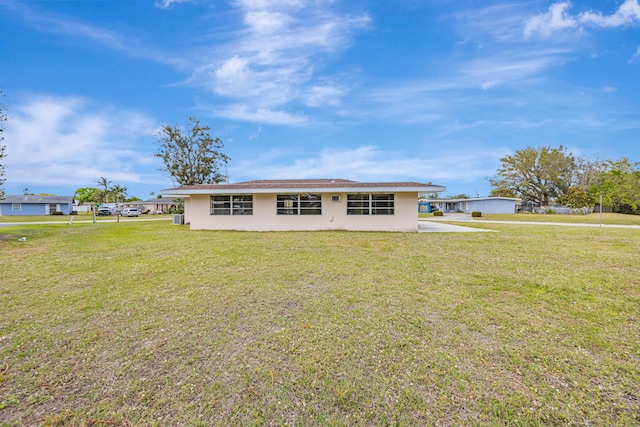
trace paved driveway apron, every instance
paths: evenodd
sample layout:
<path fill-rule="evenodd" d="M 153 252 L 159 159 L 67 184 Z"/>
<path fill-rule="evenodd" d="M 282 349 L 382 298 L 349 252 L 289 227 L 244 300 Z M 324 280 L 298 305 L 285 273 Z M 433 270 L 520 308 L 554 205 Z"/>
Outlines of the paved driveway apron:
<path fill-rule="evenodd" d="M 488 230 L 471 227 L 462 226 L 454 225 L 447 224 L 435 221 L 419 221 L 418 228 L 418 232 L 492 232 L 495 230 Z"/>

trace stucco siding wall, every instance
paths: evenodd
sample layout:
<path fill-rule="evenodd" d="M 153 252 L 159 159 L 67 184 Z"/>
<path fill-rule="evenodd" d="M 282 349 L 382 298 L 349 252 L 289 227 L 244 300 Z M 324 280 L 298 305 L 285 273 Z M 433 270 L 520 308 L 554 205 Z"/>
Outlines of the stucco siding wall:
<path fill-rule="evenodd" d="M 401 193 L 395 195 L 395 215 L 347 215 L 346 208 L 346 193 L 322 194 L 322 215 L 278 215 L 276 207 L 276 194 L 253 194 L 253 215 L 210 215 L 210 195 L 198 195 L 185 199 L 185 222 L 190 223 L 191 229 L 196 230 L 206 229 L 217 230 L 275 231 L 296 230 L 360 230 L 383 231 L 417 231 L 418 227 L 417 215 L 417 193 Z M 340 195 L 340 202 L 331 201 L 331 195 Z"/>
<path fill-rule="evenodd" d="M 482 212 L 484 214 L 510 214 L 515 212 L 515 202 L 507 200 L 483 200 L 481 201 L 472 201 L 468 202 L 468 206 L 467 211 L 471 212 L 476 211 Z"/>

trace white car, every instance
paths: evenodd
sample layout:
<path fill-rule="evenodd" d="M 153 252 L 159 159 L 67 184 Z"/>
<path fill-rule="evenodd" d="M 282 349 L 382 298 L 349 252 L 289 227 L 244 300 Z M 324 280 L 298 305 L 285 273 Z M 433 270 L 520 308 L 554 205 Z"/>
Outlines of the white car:
<path fill-rule="evenodd" d="M 136 217 L 140 214 L 138 209 L 136 208 L 125 208 L 120 211 L 120 215 L 122 216 L 131 217 Z"/>

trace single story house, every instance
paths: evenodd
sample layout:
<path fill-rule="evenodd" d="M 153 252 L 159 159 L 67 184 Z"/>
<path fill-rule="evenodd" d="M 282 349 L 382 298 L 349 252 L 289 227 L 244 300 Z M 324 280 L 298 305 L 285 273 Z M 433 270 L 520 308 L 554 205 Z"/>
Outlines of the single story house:
<path fill-rule="evenodd" d="M 427 199 L 426 201 L 436 206 L 435 208 L 444 212 L 480 212 L 483 214 L 511 214 L 516 213 L 517 203 L 521 200 L 516 198 L 498 197 L 482 197 L 478 198 L 466 198 L 444 199 Z"/>
<path fill-rule="evenodd" d="M 39 215 L 49 215 L 55 212 L 62 212 L 63 215 L 70 215 L 73 209 L 73 204 L 74 200 L 73 196 L 48 196 L 26 195 L 17 196 L 11 195 L 7 195 L 4 199 L 0 200 L 0 216 L 16 216 Z"/>
<path fill-rule="evenodd" d="M 191 229 L 264 231 L 305 230 L 359 230 L 382 231 L 418 231 L 418 214 L 416 208 L 418 194 L 445 191 L 445 187 L 428 183 L 404 182 L 359 182 L 341 179 L 302 179 L 298 180 L 259 180 L 229 184 L 192 185 L 160 191 L 164 197 L 184 198 L 184 221 L 189 224 Z"/>
<path fill-rule="evenodd" d="M 171 198 L 159 197 L 161 198 L 152 198 L 147 200 L 141 201 L 136 201 L 124 202 L 118 205 L 121 207 L 133 207 L 138 208 L 141 212 L 153 214 L 169 213 L 177 210 L 178 204 L 175 199 Z"/>

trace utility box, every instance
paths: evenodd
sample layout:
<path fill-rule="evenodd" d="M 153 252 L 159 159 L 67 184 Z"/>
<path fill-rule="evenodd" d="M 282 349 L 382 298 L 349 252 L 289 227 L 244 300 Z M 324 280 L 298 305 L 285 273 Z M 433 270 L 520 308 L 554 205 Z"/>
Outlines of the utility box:
<path fill-rule="evenodd" d="M 173 214 L 173 224 L 176 225 L 180 225 L 184 224 L 184 215 L 182 214 Z"/>

